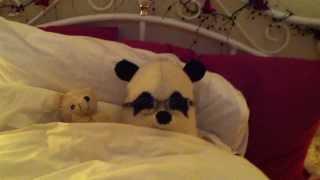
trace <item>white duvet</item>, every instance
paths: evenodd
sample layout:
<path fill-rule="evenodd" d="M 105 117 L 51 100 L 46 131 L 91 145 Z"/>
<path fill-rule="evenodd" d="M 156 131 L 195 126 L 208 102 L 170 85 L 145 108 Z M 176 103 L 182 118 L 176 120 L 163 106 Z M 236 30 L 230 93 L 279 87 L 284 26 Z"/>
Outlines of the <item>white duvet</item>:
<path fill-rule="evenodd" d="M 248 119 L 249 113 L 244 99 L 241 94 L 230 85 L 227 81 L 217 74 L 208 73 L 203 81 L 195 85 L 195 91 L 197 103 L 198 127 L 209 136 L 216 138 L 212 144 L 201 139 L 182 134 L 160 130 L 106 122 L 100 123 L 67 124 L 59 123 L 59 116 L 57 109 L 61 92 L 74 88 L 91 87 L 96 90 L 101 101 L 120 104 L 125 92 L 125 84 L 116 78 L 113 71 L 115 63 L 123 58 L 127 58 L 140 64 L 162 57 L 178 60 L 172 55 L 159 55 L 146 51 L 131 48 L 119 43 L 81 37 L 71 37 L 43 32 L 36 28 L 13 22 L 0 18 L 0 180 L 14 180 L 47 179 L 58 180 L 62 179 L 75 180 L 100 179 L 149 180 L 182 180 L 186 179 L 205 180 L 260 180 L 267 179 L 259 170 L 243 158 L 235 155 L 221 146 L 227 146 L 234 152 L 245 153 L 248 136 Z M 99 102 L 98 111 L 112 117 L 119 107 L 115 105 Z"/>
<path fill-rule="evenodd" d="M 50 90 L 13 83 L 0 84 L 0 106 L 1 110 L 0 119 L 2 123 L 0 137 L 0 180 L 29 180 L 33 179 L 44 180 L 58 180 L 62 179 L 75 180 L 108 179 L 116 180 L 120 179 L 127 180 L 170 180 L 183 179 L 208 180 L 212 179 L 223 180 L 259 180 L 267 179 L 261 172 L 242 157 L 233 155 L 230 151 L 225 150 L 218 141 L 211 143 L 192 136 L 161 130 L 107 122 L 107 118 L 98 123 L 75 123 L 69 124 L 54 122 L 59 120 L 58 106 L 60 93 Z M 113 105 L 99 102 L 98 107 L 98 113 L 107 112 L 107 117 L 115 118 L 118 109 Z"/>
<path fill-rule="evenodd" d="M 67 124 L 59 123 L 50 123 L 52 124 L 34 125 L 27 128 L 6 132 L 0 134 L 0 175 L 1 179 L 30 180 L 28 179 L 47 180 L 69 179 L 76 180 L 103 179 L 110 180 L 126 179 L 131 180 L 184 180 L 188 179 L 201 180 L 260 180 L 267 179 L 262 173 L 244 159 L 233 155 L 214 146 L 200 139 L 186 135 L 152 129 L 112 123 Z"/>

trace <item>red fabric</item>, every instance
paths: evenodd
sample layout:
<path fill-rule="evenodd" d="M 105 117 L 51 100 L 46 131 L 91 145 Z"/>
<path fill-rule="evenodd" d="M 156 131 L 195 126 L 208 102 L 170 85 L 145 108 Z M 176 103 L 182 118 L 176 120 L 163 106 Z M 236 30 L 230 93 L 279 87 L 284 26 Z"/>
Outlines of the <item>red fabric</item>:
<path fill-rule="evenodd" d="M 49 1 L 51 0 L 36 0 L 35 4 L 37 5 L 48 6 L 50 2 Z"/>
<path fill-rule="evenodd" d="M 171 53 L 172 53 L 179 57 L 181 60 L 186 61 L 192 59 L 196 59 L 198 55 L 193 51 L 189 49 L 178 47 L 172 45 L 168 45 Z"/>
<path fill-rule="evenodd" d="M 212 5 L 210 0 L 205 0 L 204 7 L 203 5 L 202 12 L 205 13 L 210 14 L 211 13 L 216 11 L 216 10 Z"/>
<path fill-rule="evenodd" d="M 170 52 L 170 48 L 169 46 L 165 44 L 161 44 L 152 42 L 147 42 L 141 43 L 141 41 L 135 40 L 120 40 L 120 42 L 121 42 L 128 45 L 129 46 L 142 49 L 148 50 L 152 51 L 156 53 L 163 53 Z"/>
<path fill-rule="evenodd" d="M 71 35 L 88 36 L 102 39 L 107 40 L 117 41 L 119 38 L 118 32 L 118 28 L 114 27 L 100 27 L 94 26 L 74 25 L 67 25 L 65 26 L 53 26 L 41 28 L 42 29 L 46 31 L 58 33 L 67 35 Z"/>
<path fill-rule="evenodd" d="M 281 58 L 265 58 L 250 56 L 225 56 L 203 55 L 201 59 L 208 69 L 223 75 L 227 79 L 233 83 L 238 89 L 242 91 L 247 101 L 250 108 L 250 132 L 248 148 L 246 156 L 251 162 L 261 169 L 273 180 L 305 180 L 303 163 L 306 155 L 307 149 L 318 125 L 320 118 L 320 62 L 314 62 Z"/>
<path fill-rule="evenodd" d="M 171 45 L 137 41 L 123 40 L 122 42 L 134 47 L 150 50 L 159 53 L 174 53 L 184 61 L 194 58 L 201 60 L 209 70 L 221 74 L 243 93 L 248 103 L 250 110 L 250 132 L 248 150 L 246 156 L 250 161 L 262 170 L 273 180 L 303 180 L 307 179 L 304 171 L 303 164 L 306 154 L 307 149 L 319 123 L 320 117 L 320 62 L 315 62 L 282 58 L 264 58 L 247 55 L 237 56 L 209 55 L 198 55 L 190 50 L 176 47 Z M 97 35 L 88 33 L 90 37 Z"/>
<path fill-rule="evenodd" d="M 158 53 L 173 53 L 179 57 L 181 59 L 186 60 L 194 58 L 197 56 L 193 51 L 188 49 L 175 46 L 167 44 L 163 44 L 152 42 L 143 42 L 136 40 L 120 40 L 120 42 L 124 43 L 132 47 L 144 49 L 152 51 Z"/>

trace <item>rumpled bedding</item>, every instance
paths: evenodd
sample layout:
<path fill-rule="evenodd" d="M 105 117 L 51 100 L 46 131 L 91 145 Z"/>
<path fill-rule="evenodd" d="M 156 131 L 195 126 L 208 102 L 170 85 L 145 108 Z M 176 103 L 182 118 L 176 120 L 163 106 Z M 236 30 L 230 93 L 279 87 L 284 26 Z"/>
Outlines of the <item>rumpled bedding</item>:
<path fill-rule="evenodd" d="M 67 36 L 53 33 L 49 33 L 28 25 L 7 20 L 0 17 L 0 83 L 15 83 L 57 91 L 62 93 L 74 89 L 90 87 L 96 91 L 99 100 L 117 105 L 121 105 L 126 93 L 126 83 L 120 80 L 114 73 L 114 67 L 117 62 L 123 59 L 127 59 L 139 65 L 159 60 L 169 60 L 173 62 L 180 63 L 179 59 L 174 54 L 156 54 L 149 51 L 129 47 L 121 43 L 80 36 Z M 249 110 L 245 99 L 239 91 L 233 87 L 231 83 L 218 74 L 207 72 L 204 78 L 199 82 L 194 84 L 195 99 L 196 105 L 198 126 L 202 131 L 211 136 L 215 136 L 225 144 L 230 147 L 233 152 L 238 154 L 245 155 L 249 133 L 248 128 Z M 31 121 L 41 121 L 35 114 Z M 24 124 L 31 124 L 26 119 Z M 13 123 L 17 126 L 18 119 Z M 18 127 L 22 127 L 20 122 Z M 48 119 L 44 117 L 41 119 Z"/>
<path fill-rule="evenodd" d="M 159 55 L 149 52 L 128 47 L 123 44 L 82 37 L 70 37 L 43 32 L 36 28 L 13 22 L 0 18 L 0 171 L 0 179 L 10 180 L 49 179 L 68 179 L 72 180 L 91 179 L 169 180 L 184 179 L 209 180 L 213 179 L 222 180 L 259 180 L 267 179 L 262 172 L 242 157 L 233 155 L 233 152 L 245 152 L 248 134 L 248 110 L 244 99 L 239 92 L 220 76 L 209 72 L 203 81 L 195 85 L 195 94 L 202 94 L 207 96 L 197 96 L 198 104 L 199 126 L 212 142 L 187 135 L 161 130 L 114 123 L 115 112 L 120 108 L 114 104 L 120 104 L 125 93 L 125 84 L 116 78 L 113 71 L 114 64 L 123 58 L 127 58 L 141 65 L 148 62 L 163 58 L 178 61 L 176 57 L 166 54 Z M 98 113 L 106 113 L 101 122 L 87 123 L 59 123 L 59 98 L 62 93 L 73 88 L 82 88 L 91 87 L 96 90 L 98 95 L 103 102 L 98 103 Z"/>
<path fill-rule="evenodd" d="M 202 139 L 187 135 L 166 131 L 111 122 L 116 116 L 118 108 L 110 104 L 99 102 L 98 107 L 98 113 L 107 112 L 105 116 L 111 119 L 103 119 L 99 122 L 85 123 L 59 123 L 59 101 L 61 93 L 46 89 L 28 86 L 17 83 L 0 84 L 0 106 L 1 110 L 0 119 L 1 124 L 0 143 L 0 179 L 11 180 L 24 180 L 35 179 L 39 180 L 76 179 L 113 179 L 147 180 L 182 179 L 205 179 L 231 180 L 235 179 L 253 180 L 267 179 L 261 172 L 242 157 L 236 156 L 221 146 L 222 142 L 210 143 Z"/>
<path fill-rule="evenodd" d="M 114 123 L 75 123 L 71 124 L 59 123 L 51 123 L 34 125 L 24 128 L 0 133 L 0 178 L 8 180 L 15 180 L 30 179 L 43 180 L 72 179 L 97 179 L 114 180 L 119 179 L 142 180 L 171 180 L 184 179 L 207 180 L 211 179 L 224 180 L 262 180 L 267 179 L 262 173 L 247 161 L 241 157 L 232 155 L 201 139 L 187 135 L 154 129 Z"/>

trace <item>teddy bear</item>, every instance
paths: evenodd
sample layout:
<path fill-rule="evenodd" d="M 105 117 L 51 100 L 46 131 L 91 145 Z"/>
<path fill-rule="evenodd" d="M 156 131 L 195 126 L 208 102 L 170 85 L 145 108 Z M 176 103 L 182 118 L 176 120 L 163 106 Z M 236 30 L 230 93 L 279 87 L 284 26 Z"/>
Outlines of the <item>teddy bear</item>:
<path fill-rule="evenodd" d="M 98 102 L 96 94 L 94 90 L 90 88 L 79 89 L 71 90 L 61 95 L 59 108 L 60 116 L 62 122 L 70 123 L 79 122 L 111 122 L 116 123 L 119 119 L 118 117 L 121 107 L 117 105 L 102 102 Z"/>
<path fill-rule="evenodd" d="M 206 70 L 203 64 L 198 61 L 193 60 L 186 63 L 184 67 L 172 61 L 166 60 L 159 60 L 148 63 L 140 67 L 137 65 L 125 59 L 117 63 L 114 70 L 118 78 L 124 81 L 128 82 L 127 87 L 127 93 L 122 108 L 120 122 L 123 123 L 177 132 L 191 135 L 199 137 L 198 136 L 195 107 L 193 88 L 193 83 L 200 81 L 204 77 Z"/>
<path fill-rule="evenodd" d="M 60 108 L 61 117 L 63 122 L 90 122 L 94 121 L 93 116 L 93 115 L 97 113 L 97 104 L 98 104 L 95 92 L 91 89 L 89 88 L 85 88 L 83 89 L 71 90 L 62 95 L 61 99 Z"/>

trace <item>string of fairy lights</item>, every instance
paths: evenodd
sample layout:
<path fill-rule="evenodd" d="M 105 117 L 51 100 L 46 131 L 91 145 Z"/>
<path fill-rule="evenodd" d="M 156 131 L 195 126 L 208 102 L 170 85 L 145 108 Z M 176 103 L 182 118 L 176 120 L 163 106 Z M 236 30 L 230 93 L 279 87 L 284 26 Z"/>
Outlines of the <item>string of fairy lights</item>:
<path fill-rule="evenodd" d="M 247 20 L 251 21 L 255 21 L 259 17 L 269 18 L 271 19 L 269 27 L 275 30 L 280 28 L 279 22 L 288 23 L 284 20 L 295 14 L 287 8 L 287 14 L 281 18 L 273 18 L 265 14 L 264 11 L 269 10 L 268 1 L 266 0 L 248 0 L 241 6 L 229 15 L 219 12 L 214 8 L 209 0 L 205 0 L 205 4 L 201 10 L 200 14 L 196 20 L 191 20 L 195 23 L 200 27 L 204 28 L 229 35 L 230 35 L 237 21 L 239 16 L 245 11 L 249 12 Z M 23 13 L 28 6 L 35 5 L 47 7 L 50 3 L 50 0 L 25 0 L 24 2 L 18 5 L 13 3 L 5 4 L 0 5 L 0 9 L 6 9 L 12 13 Z M 288 24 L 291 31 L 294 36 L 313 36 L 314 39 L 320 41 L 320 30 L 306 25 L 301 25 L 291 23 L 293 24 Z M 184 10 L 185 13 L 192 14 L 196 13 L 197 10 L 192 0 L 173 0 L 167 7 L 165 12 L 160 15 L 165 17 L 173 10 L 175 6 L 181 6 Z M 156 12 L 157 8 L 153 6 L 152 11 Z M 181 20 L 184 21 L 191 21 L 182 17 Z M 193 44 L 196 44 L 196 39 L 195 41 Z"/>
<path fill-rule="evenodd" d="M 199 27 L 203 27 L 209 30 L 213 30 L 218 32 L 230 34 L 230 33 L 235 25 L 235 23 L 239 18 L 240 14 L 245 11 L 249 12 L 249 16 L 247 19 L 250 21 L 254 21 L 258 19 L 258 17 L 270 18 L 269 28 L 275 29 L 280 29 L 281 27 L 278 23 L 287 23 L 286 19 L 294 15 L 294 13 L 287 8 L 287 14 L 281 18 L 275 18 L 265 14 L 265 11 L 269 10 L 268 1 L 264 0 L 250 0 L 230 14 L 232 15 L 227 15 L 219 12 L 214 8 L 210 6 L 207 6 L 202 9 L 202 12 L 198 18 L 197 23 Z M 320 30 L 310 26 L 306 25 L 297 24 L 289 23 L 288 26 L 294 36 L 309 36 L 307 35 L 313 36 L 314 39 L 320 41 Z M 180 4 L 184 8 L 186 13 L 194 13 L 195 11 L 191 0 L 178 0 L 169 5 L 166 10 L 164 14 L 168 14 L 173 8 L 175 5 Z M 183 17 L 181 20 L 186 21 Z"/>
<path fill-rule="evenodd" d="M 0 4 L 0 9 L 6 9 L 10 11 L 8 12 L 15 13 L 19 13 L 24 12 L 26 8 L 32 5 L 47 6 L 48 6 L 50 2 L 49 1 L 51 0 L 28 0 L 23 3 L 19 4 L 15 3 L 5 3 L 1 5 Z"/>

